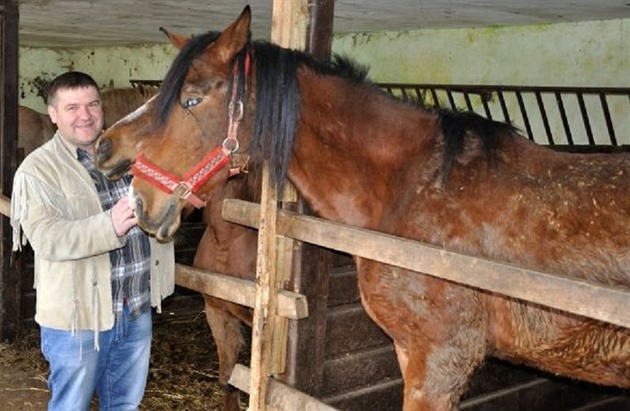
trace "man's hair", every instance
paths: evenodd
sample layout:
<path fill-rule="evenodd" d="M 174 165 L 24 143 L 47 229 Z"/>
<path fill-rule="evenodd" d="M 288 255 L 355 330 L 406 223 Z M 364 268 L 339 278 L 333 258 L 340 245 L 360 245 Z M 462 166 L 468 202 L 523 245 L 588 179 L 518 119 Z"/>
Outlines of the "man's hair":
<path fill-rule="evenodd" d="M 75 89 L 93 87 L 100 93 L 99 86 L 93 78 L 87 74 L 77 71 L 70 71 L 56 77 L 51 83 L 48 90 L 47 105 L 53 105 L 56 95 L 59 90 Z"/>

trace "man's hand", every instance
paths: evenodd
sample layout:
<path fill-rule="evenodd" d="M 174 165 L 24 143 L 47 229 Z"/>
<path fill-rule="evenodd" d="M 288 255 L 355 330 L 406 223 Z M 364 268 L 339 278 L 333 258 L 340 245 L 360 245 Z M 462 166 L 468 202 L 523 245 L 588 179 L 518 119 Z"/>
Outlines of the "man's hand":
<path fill-rule="evenodd" d="M 111 212 L 111 216 L 114 227 L 116 233 L 119 237 L 127 233 L 133 226 L 137 225 L 138 221 L 133 212 L 129 204 L 128 196 L 123 196 L 112 208 Z"/>

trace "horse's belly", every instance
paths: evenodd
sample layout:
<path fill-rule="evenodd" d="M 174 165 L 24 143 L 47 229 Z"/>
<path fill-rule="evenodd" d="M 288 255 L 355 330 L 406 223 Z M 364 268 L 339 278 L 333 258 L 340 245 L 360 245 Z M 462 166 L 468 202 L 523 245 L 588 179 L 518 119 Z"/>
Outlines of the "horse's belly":
<path fill-rule="evenodd" d="M 453 329 L 464 327 L 472 327 L 485 333 L 485 317 L 478 300 L 477 292 L 469 288 L 444 281 L 430 276 L 367 260 L 357 259 L 357 269 L 362 302 L 369 316 L 398 343 L 404 344 L 446 340 Z"/>

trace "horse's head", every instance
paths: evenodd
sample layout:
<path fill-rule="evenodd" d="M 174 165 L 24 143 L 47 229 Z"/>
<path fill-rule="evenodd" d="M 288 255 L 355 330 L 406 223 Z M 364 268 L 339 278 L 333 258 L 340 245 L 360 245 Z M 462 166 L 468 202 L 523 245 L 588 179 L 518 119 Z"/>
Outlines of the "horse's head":
<path fill-rule="evenodd" d="M 98 167 L 111 177 L 120 176 L 131 167 L 134 175 L 130 196 L 135 213 L 142 228 L 164 241 L 170 239 L 179 226 L 182 208 L 191 203 L 198 207 L 203 206 L 213 190 L 227 181 L 228 177 L 238 169 L 235 159 L 240 158 L 239 150 L 251 132 L 251 127 L 245 123 L 249 58 L 247 47 L 250 35 L 250 10 L 247 6 L 238 19 L 220 34 L 211 32 L 190 39 L 165 31 L 170 40 L 180 51 L 168 72 L 158 95 L 135 112 L 120 121 L 104 132 L 97 143 L 96 156 Z"/>

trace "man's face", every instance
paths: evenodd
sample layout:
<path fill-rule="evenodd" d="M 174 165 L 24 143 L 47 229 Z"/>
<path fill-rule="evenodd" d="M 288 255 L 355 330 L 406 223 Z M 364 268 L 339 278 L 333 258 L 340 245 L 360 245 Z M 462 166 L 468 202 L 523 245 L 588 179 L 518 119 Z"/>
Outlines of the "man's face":
<path fill-rule="evenodd" d="M 52 104 L 48 106 L 48 112 L 53 123 L 57 125 L 60 133 L 67 141 L 74 145 L 88 150 L 92 149 L 93 145 L 103 128 L 103 112 L 99 93 L 97 89 L 93 87 L 84 87 L 73 89 L 59 89 L 53 99 Z"/>

